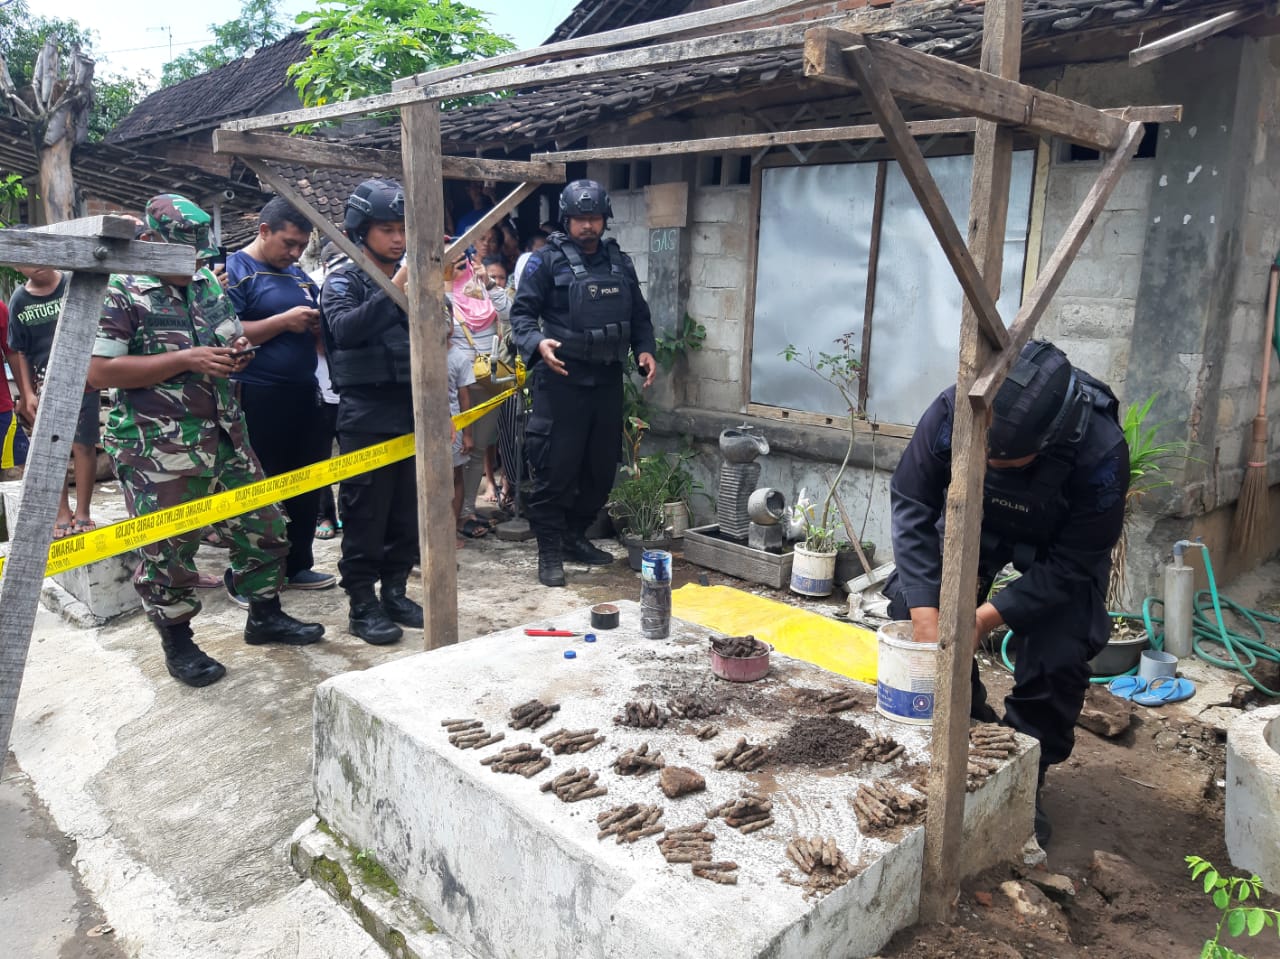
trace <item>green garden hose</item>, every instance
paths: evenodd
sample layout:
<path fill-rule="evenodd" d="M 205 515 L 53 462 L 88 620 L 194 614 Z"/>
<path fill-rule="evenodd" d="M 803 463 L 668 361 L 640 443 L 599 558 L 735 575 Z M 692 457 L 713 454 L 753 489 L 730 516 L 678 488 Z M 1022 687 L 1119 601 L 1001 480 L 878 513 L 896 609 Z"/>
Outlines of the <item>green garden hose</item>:
<path fill-rule="evenodd" d="M 1280 691 L 1272 690 L 1256 679 L 1252 673 L 1260 661 L 1280 662 L 1280 651 L 1267 644 L 1262 623 L 1280 623 L 1280 617 L 1247 607 L 1219 595 L 1208 549 L 1201 549 L 1209 588 L 1197 592 L 1193 601 L 1193 650 L 1198 657 L 1214 666 L 1240 672 L 1256 690 L 1270 697 L 1280 697 Z M 1149 595 L 1143 602 L 1142 617 L 1151 648 L 1163 650 L 1164 632 L 1155 628 L 1163 625 L 1163 619 L 1153 616 L 1153 607 L 1158 604 L 1163 608 L 1163 599 Z M 1252 637 L 1226 628 L 1223 612 L 1225 607 L 1250 626 Z M 1001 661 L 1011 673 L 1014 668 L 1008 654 L 1008 645 L 1013 636 L 1013 630 L 1007 630 L 1001 644 Z M 1110 683 L 1116 676 L 1099 676 L 1090 678 L 1092 683 Z M 1112 618 L 1135 619 L 1132 613 L 1110 612 Z M 1135 667 L 1120 675 L 1133 675 L 1138 672 Z M 1207 615 L 1210 609 L 1214 615 L 1212 619 Z"/>

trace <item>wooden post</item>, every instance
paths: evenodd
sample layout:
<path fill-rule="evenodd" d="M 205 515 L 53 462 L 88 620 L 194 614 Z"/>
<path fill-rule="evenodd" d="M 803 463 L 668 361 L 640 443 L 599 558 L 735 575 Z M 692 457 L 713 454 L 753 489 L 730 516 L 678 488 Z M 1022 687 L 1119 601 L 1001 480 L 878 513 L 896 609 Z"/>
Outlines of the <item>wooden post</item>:
<path fill-rule="evenodd" d="M 937 670 L 921 896 L 920 919 L 944 923 L 953 919 L 962 868 L 961 855 L 966 782 L 977 572 L 981 541 L 982 495 L 986 463 L 986 406 L 964 400 L 993 349 L 981 333 L 978 314 L 968 299 L 963 307 L 955 414 L 952 435 L 952 477 L 947 497 L 940 605 Z M 981 119 L 976 128 L 967 244 L 993 300 L 999 297 L 1012 156 L 1012 130 Z M 986 0 L 981 69 L 1012 81 L 1019 77 L 1022 0 Z"/>
<path fill-rule="evenodd" d="M 110 271 L 114 269 L 132 272 L 170 274 L 194 271 L 195 253 L 191 247 L 112 240 L 108 237 L 132 236 L 134 223 L 123 218 L 109 217 L 67 222 L 23 233 L 0 231 L 0 262 L 74 269 L 62 306 L 36 420 L 34 437 L 27 462 L 17 516 L 11 527 L 12 540 L 0 582 L 0 739 L 0 757 L 6 756 L 60 497 Z"/>
<path fill-rule="evenodd" d="M 434 649 L 458 642 L 456 551 L 452 499 L 451 432 L 448 421 L 448 379 L 447 352 L 451 323 L 444 296 L 443 261 L 444 229 L 439 105 L 433 102 L 413 104 L 401 110 L 405 178 L 410 342 L 415 426 L 419 537 L 423 582 L 426 649 Z"/>

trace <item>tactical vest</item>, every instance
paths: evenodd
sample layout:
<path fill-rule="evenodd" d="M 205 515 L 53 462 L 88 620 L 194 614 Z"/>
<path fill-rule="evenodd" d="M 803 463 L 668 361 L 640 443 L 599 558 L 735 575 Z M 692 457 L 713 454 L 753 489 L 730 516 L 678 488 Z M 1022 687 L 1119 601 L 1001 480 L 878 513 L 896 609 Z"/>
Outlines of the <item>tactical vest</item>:
<path fill-rule="evenodd" d="M 987 470 L 984 486 L 982 545 L 984 553 L 1005 553 L 1011 550 L 1014 567 L 1023 572 L 1036 560 L 1042 549 L 1055 540 L 1069 513 L 1070 505 L 1066 497 L 1066 488 L 1077 458 L 1087 439 L 1090 422 L 1095 415 L 1107 416 L 1119 425 L 1119 402 L 1108 386 L 1078 368 L 1074 373 L 1081 398 L 1078 408 L 1068 415 L 1058 440 L 1042 451 L 1032 463 L 1020 469 Z"/>
<path fill-rule="evenodd" d="M 569 311 L 567 326 L 543 319 L 544 335 L 560 341 L 557 355 L 586 362 L 607 364 L 625 362 L 630 349 L 633 297 L 631 280 L 626 271 L 622 252 L 614 238 L 600 240 L 609 261 L 588 267 L 576 245 L 567 239 L 553 236 L 548 244 L 568 261 L 572 273 L 567 275 L 553 269 L 553 277 L 556 287 L 567 286 Z"/>
<path fill-rule="evenodd" d="M 334 344 L 327 322 L 320 324 L 329 366 L 330 377 L 333 390 L 340 393 L 343 388 L 355 386 L 406 384 L 411 383 L 411 372 L 408 324 L 404 323 L 383 331 L 376 339 L 357 347 L 339 348 Z M 366 297 L 372 293 L 372 283 L 358 267 L 351 266 L 346 271 L 352 284 L 359 284 Z"/>

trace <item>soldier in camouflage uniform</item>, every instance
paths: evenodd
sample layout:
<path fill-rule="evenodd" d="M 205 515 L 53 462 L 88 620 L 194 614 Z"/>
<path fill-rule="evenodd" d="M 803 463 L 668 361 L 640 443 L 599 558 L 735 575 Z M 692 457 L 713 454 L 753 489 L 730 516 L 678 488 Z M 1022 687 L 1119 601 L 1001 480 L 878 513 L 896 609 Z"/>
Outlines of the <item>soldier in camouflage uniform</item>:
<path fill-rule="evenodd" d="M 109 417 L 104 444 L 115 464 L 131 516 L 142 515 L 263 479 L 263 473 L 247 442 L 244 418 L 230 377 L 252 358 L 238 318 L 213 273 L 203 267 L 192 276 L 112 275 L 89 370 L 92 386 L 117 389 L 117 401 Z M 310 644 L 322 638 L 324 626 L 299 622 L 282 611 L 278 597 L 288 545 L 284 517 L 278 506 L 268 506 L 216 525 L 230 545 L 230 585 L 251 603 L 243 637 L 247 643 Z M 149 616 L 160 632 L 169 674 L 191 686 L 207 686 L 225 675 L 225 668 L 194 644 L 190 621 L 202 607 L 195 594 L 197 575 L 194 559 L 202 534 L 197 530 L 141 548 L 142 562 L 133 580 Z M 168 194 L 153 198 L 147 208 L 147 223 L 157 240 L 195 246 L 199 258 L 211 257 L 209 216 L 184 197 Z"/>

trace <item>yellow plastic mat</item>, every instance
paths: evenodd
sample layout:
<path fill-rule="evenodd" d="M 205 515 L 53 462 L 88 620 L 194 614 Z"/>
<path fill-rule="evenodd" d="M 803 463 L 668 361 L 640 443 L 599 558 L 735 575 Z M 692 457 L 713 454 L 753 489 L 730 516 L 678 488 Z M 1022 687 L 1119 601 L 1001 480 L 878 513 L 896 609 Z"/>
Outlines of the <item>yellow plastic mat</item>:
<path fill-rule="evenodd" d="M 702 586 L 690 584 L 673 591 L 673 615 L 726 635 L 750 634 L 773 645 L 779 652 L 856 680 L 875 684 L 877 670 L 877 639 L 874 632 L 851 624 L 840 623 L 824 616 L 726 586 Z"/>

